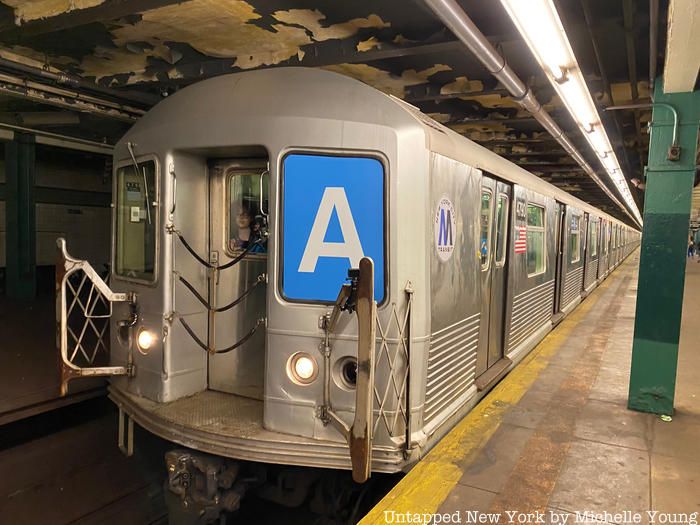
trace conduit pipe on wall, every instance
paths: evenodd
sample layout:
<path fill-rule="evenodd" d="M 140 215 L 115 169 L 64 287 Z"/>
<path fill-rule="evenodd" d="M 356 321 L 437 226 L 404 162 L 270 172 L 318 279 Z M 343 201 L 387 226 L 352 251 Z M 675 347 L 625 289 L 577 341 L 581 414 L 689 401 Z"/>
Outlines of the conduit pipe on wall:
<path fill-rule="evenodd" d="M 506 63 L 504 59 L 482 33 L 455 0 L 424 0 L 426 4 L 435 14 L 472 53 L 486 68 L 509 92 L 515 101 L 530 113 L 543 127 L 582 168 L 607 195 L 616 204 L 630 217 L 636 225 L 636 220 L 630 210 L 615 196 L 581 155 L 570 140 L 552 118 L 542 107 L 532 92 Z"/>

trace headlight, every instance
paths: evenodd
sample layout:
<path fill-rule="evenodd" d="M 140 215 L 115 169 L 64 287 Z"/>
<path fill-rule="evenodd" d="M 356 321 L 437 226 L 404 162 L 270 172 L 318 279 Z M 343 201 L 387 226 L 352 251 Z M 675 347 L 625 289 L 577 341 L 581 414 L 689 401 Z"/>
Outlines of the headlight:
<path fill-rule="evenodd" d="M 307 385 L 313 382 L 316 378 L 318 374 L 318 367 L 316 361 L 310 354 L 299 352 L 290 357 L 287 366 L 287 371 L 288 375 L 293 382 L 303 385 Z"/>
<path fill-rule="evenodd" d="M 139 350 L 143 353 L 147 353 L 156 342 L 156 337 L 154 333 L 146 329 L 141 329 L 138 334 L 137 339 L 137 343 Z"/>

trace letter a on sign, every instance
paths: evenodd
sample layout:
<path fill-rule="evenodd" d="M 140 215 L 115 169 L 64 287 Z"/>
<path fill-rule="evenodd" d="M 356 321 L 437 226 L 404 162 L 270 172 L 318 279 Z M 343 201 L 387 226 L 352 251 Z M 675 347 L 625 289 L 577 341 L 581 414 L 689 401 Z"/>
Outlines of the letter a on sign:
<path fill-rule="evenodd" d="M 363 256 L 363 251 L 352 214 L 344 188 L 340 187 L 330 187 L 325 190 L 308 239 L 298 270 L 300 272 L 314 272 L 319 257 L 337 257 L 349 259 L 352 268 L 358 268 L 360 260 Z M 336 210 L 344 242 L 324 242 L 334 208 Z"/>
<path fill-rule="evenodd" d="M 383 163 L 377 159 L 368 157 L 310 154 L 290 154 L 284 157 L 282 167 L 281 265 L 280 278 L 282 295 L 289 300 L 333 303 L 342 284 L 346 281 L 349 268 L 357 268 L 362 257 L 369 257 L 374 261 L 375 275 L 375 299 L 380 303 L 385 297 L 385 199 L 384 192 L 385 176 Z"/>

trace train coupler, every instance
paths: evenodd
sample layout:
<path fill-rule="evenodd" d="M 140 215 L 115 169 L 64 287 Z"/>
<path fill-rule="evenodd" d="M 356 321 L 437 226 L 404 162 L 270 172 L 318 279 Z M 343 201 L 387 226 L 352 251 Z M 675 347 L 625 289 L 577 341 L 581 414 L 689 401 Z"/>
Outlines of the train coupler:
<path fill-rule="evenodd" d="M 184 525 L 204 524 L 214 522 L 227 512 L 233 512 L 239 509 L 241 501 L 250 483 L 239 478 L 241 464 L 236 461 L 183 449 L 175 449 L 164 454 L 168 476 L 166 483 L 166 501 L 171 523 L 178 523 Z"/>

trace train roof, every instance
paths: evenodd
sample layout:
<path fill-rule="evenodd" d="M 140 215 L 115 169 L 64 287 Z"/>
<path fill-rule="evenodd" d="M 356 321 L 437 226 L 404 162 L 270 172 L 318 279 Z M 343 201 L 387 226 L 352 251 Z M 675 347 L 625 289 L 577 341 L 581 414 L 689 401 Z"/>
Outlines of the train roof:
<path fill-rule="evenodd" d="M 561 202 L 578 208 L 595 215 L 629 227 L 629 225 L 547 182 L 517 165 L 439 123 L 413 106 L 393 96 L 388 96 L 404 107 L 424 127 L 429 149 L 432 151 L 490 173 L 509 182 L 523 186 L 555 199 Z"/>
<path fill-rule="evenodd" d="M 384 93 L 358 80 L 337 73 L 314 68 L 282 67 L 218 76 L 189 86 L 164 100 L 153 108 L 132 127 L 118 143 L 115 152 L 126 155 L 125 143 L 157 130 L 161 139 L 169 138 L 174 145 L 186 138 L 194 144 L 212 132 L 217 132 L 244 116 L 254 117 L 258 121 L 293 117 L 362 122 L 404 129 L 414 126 L 425 134 L 427 147 L 432 151 L 490 173 L 512 183 L 518 184 L 560 201 L 620 224 L 624 223 L 553 185 L 435 121 L 411 105 L 395 97 Z"/>

